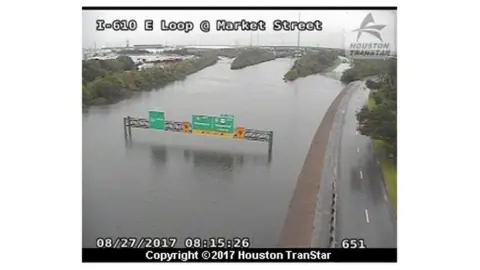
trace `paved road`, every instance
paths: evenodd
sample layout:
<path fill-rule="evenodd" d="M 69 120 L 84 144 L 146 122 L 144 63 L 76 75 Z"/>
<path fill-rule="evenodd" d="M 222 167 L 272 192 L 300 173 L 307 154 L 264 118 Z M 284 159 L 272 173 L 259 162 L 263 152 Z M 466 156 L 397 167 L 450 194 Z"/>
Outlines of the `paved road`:
<path fill-rule="evenodd" d="M 380 168 L 374 155 L 372 141 L 367 137 L 356 133 L 356 118 L 355 114 L 368 100 L 368 89 L 364 88 L 362 83 L 357 82 L 355 90 L 345 108 L 339 108 L 345 112 L 340 145 L 340 149 L 337 188 L 338 199 L 337 212 L 337 228 L 336 233 L 337 247 L 341 247 L 341 239 L 350 238 L 364 239 L 366 247 L 377 248 L 397 247 L 396 218 L 387 197 L 385 187 L 383 182 Z"/>

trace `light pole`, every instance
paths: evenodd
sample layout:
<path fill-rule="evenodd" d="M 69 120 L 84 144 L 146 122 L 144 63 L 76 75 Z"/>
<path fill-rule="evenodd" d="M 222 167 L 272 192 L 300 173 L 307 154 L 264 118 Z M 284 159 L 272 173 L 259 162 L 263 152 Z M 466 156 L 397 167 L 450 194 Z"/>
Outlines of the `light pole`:
<path fill-rule="evenodd" d="M 300 32 L 298 29 L 297 44 L 297 50 L 300 51 L 299 44 L 300 46 Z M 301 20 L 301 14 L 299 11 L 298 16 L 298 22 L 302 21 Z"/>

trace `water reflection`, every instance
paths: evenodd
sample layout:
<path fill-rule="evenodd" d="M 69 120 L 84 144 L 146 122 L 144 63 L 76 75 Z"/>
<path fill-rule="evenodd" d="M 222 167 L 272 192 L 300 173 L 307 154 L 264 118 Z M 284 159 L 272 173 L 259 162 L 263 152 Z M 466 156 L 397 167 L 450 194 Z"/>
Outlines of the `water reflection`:
<path fill-rule="evenodd" d="M 203 173 L 209 174 L 216 171 L 232 171 L 237 167 L 241 167 L 245 164 L 251 164 L 261 166 L 270 166 L 272 158 L 268 153 L 246 153 L 231 151 L 225 151 L 201 149 L 188 146 L 174 145 L 167 145 L 155 144 L 144 142 L 139 142 L 129 138 L 125 137 L 125 146 L 129 151 L 136 152 L 142 152 L 147 149 L 149 149 L 151 154 L 152 160 L 155 166 L 164 167 L 170 159 L 173 162 L 178 162 L 179 157 L 182 156 L 185 163 L 189 164 L 193 164 L 193 169 L 201 171 Z"/>
<path fill-rule="evenodd" d="M 152 160 L 154 160 L 154 163 L 157 164 L 165 165 L 167 161 L 167 151 L 166 147 L 158 146 L 152 146 L 151 148 L 151 152 Z"/>
<path fill-rule="evenodd" d="M 132 147 L 132 139 L 126 136 L 128 135 L 124 134 L 125 135 L 124 138 L 125 148 L 129 149 L 130 148 Z"/>
<path fill-rule="evenodd" d="M 211 151 L 186 149 L 183 153 L 188 152 L 190 153 L 184 156 L 192 157 L 194 166 L 197 167 L 220 167 L 223 169 L 228 170 L 232 168 L 234 163 L 235 157 L 239 155 L 228 153 L 220 153 Z M 189 159 L 188 157 L 187 162 L 189 161 L 190 157 Z"/>
<path fill-rule="evenodd" d="M 188 163 L 193 163 L 193 171 L 195 175 L 200 176 L 207 176 L 206 178 L 210 179 L 229 180 L 233 180 L 232 174 L 233 174 L 235 167 L 240 167 L 244 164 L 240 164 L 240 166 L 235 166 L 234 159 L 235 161 L 235 155 L 233 154 L 202 150 L 196 150 L 188 149 L 183 152 L 190 152 L 189 156 L 191 157 L 190 160 L 185 161 Z M 206 177 L 200 177 L 201 179 Z"/>

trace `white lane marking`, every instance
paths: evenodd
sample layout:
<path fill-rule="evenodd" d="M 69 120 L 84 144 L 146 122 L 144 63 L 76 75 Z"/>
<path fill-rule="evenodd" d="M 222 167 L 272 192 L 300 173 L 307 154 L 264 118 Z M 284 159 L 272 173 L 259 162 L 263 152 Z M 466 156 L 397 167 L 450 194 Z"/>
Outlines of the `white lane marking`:
<path fill-rule="evenodd" d="M 384 200 L 387 201 L 388 201 L 387 195 L 384 193 Z"/>
<path fill-rule="evenodd" d="M 363 174 L 361 169 L 360 172 L 360 178 L 363 179 Z"/>
<path fill-rule="evenodd" d="M 359 133 L 360 132 L 356 131 L 356 135 L 359 135 Z"/>
<path fill-rule="evenodd" d="M 359 153 L 359 148 L 357 146 L 357 153 Z"/>
<path fill-rule="evenodd" d="M 366 222 L 369 223 L 369 220 L 368 211 L 366 208 L 365 210 Z"/>

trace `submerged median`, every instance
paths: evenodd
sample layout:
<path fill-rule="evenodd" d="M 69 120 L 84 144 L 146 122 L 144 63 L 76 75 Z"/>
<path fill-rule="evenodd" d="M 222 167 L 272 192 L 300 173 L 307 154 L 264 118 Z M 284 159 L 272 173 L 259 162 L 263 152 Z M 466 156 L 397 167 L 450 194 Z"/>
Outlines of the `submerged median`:
<path fill-rule="evenodd" d="M 315 53 L 308 53 L 296 61 L 290 70 L 284 76 L 284 81 L 293 81 L 298 78 L 305 77 L 310 75 L 328 71 L 330 69 L 335 65 L 338 64 L 338 53 L 334 51 L 329 51 L 325 50 Z"/>
<path fill-rule="evenodd" d="M 166 67 L 155 67 L 139 70 L 131 58 L 127 56 L 120 56 L 115 59 L 100 60 L 96 59 L 87 60 L 82 61 L 82 103 L 84 107 L 95 105 L 100 105 L 114 103 L 127 97 L 136 92 L 147 91 L 157 87 L 161 87 L 167 84 L 175 81 L 184 79 L 189 75 L 203 69 L 216 63 L 218 59 L 217 55 L 213 54 L 205 54 L 193 59 L 185 60 Z"/>
<path fill-rule="evenodd" d="M 266 50 L 254 49 L 250 49 L 240 53 L 234 60 L 231 65 L 231 70 L 239 69 L 250 66 L 258 64 L 264 62 L 273 60 L 276 58 L 273 52 L 268 51 Z"/>

